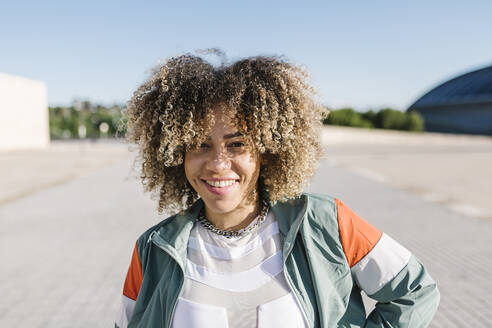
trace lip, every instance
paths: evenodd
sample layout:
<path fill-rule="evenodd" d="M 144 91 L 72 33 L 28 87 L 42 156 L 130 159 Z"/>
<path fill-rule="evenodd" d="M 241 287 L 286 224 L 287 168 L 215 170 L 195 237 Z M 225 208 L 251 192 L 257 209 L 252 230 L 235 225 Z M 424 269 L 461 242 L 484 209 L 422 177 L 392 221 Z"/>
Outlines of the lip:
<path fill-rule="evenodd" d="M 200 179 L 201 182 L 207 189 L 210 192 L 217 195 L 225 195 L 229 193 L 234 190 L 238 186 L 239 182 L 237 179 L 206 179 L 208 180 L 216 181 L 229 180 L 233 180 L 237 181 L 233 184 L 229 186 L 225 187 L 214 187 L 210 185 L 204 181 L 205 179 Z"/>
<path fill-rule="evenodd" d="M 235 178 L 231 178 L 225 177 L 223 178 L 201 178 L 202 182 L 203 180 L 216 181 L 223 181 L 232 180 L 236 180 L 236 181 L 240 179 Z"/>

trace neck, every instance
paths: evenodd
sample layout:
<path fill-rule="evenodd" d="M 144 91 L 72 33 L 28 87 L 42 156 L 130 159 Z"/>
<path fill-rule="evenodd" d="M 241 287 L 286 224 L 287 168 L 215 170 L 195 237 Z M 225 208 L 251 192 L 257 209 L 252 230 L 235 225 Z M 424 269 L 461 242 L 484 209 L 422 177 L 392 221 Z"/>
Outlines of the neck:
<path fill-rule="evenodd" d="M 256 217 L 260 213 L 262 206 L 258 197 L 255 200 L 247 204 L 238 206 L 238 207 L 231 211 L 226 213 L 220 213 L 212 212 L 205 204 L 205 215 L 207 219 L 220 229 L 225 230 L 229 230 L 236 231 L 244 228 L 248 226 Z"/>

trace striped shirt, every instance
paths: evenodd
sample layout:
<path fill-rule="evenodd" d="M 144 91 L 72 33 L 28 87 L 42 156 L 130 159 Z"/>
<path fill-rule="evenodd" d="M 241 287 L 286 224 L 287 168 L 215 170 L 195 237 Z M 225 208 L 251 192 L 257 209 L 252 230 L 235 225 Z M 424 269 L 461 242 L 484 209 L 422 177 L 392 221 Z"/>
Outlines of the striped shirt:
<path fill-rule="evenodd" d="M 195 223 L 188 242 L 187 257 L 184 286 L 176 307 L 173 322 L 173 328 L 187 327 L 214 328 L 277 327 L 305 327 L 303 316 L 294 296 L 285 280 L 283 272 L 283 263 L 278 224 L 271 210 L 265 220 L 258 228 L 239 237 L 226 238 L 212 232 L 199 223 Z M 254 220 L 250 225 L 256 224 Z"/>

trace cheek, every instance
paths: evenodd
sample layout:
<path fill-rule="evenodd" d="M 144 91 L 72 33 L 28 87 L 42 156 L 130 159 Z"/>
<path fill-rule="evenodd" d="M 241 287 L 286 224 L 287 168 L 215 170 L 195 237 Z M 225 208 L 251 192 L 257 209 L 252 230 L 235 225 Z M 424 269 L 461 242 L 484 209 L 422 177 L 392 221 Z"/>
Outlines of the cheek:
<path fill-rule="evenodd" d="M 193 156 L 189 154 L 185 154 L 184 165 L 185 175 L 187 179 L 190 183 L 192 183 L 194 175 L 195 175 L 194 169 L 196 168 L 196 160 Z"/>
<path fill-rule="evenodd" d="M 257 180 L 259 173 L 260 168 L 260 164 L 259 159 L 250 155 L 246 155 L 245 158 L 243 158 L 241 162 L 242 166 L 242 170 L 246 176 L 247 175 L 251 180 Z"/>

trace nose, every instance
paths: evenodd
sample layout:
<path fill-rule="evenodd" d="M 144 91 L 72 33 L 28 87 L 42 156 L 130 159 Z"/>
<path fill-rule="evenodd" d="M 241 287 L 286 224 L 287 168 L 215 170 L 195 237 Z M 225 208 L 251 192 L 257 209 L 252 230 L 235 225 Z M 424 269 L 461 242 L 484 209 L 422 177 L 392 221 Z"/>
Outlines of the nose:
<path fill-rule="evenodd" d="M 220 171 L 227 170 L 231 168 L 231 161 L 226 151 L 221 147 L 213 151 L 212 154 L 211 158 L 209 159 L 207 164 L 207 168 L 212 171 Z"/>

